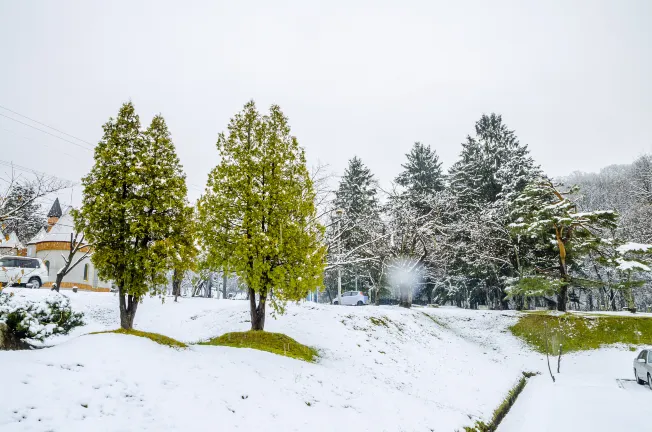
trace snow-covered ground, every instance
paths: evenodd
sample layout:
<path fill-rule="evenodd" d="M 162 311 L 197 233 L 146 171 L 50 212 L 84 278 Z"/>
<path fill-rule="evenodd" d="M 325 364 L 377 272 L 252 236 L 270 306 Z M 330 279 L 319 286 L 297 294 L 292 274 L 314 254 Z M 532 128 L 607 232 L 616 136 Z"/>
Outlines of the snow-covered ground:
<path fill-rule="evenodd" d="M 286 314 L 275 319 L 268 316 L 265 330 L 281 332 L 321 351 L 318 363 L 312 364 L 256 350 L 194 345 L 185 350 L 171 349 L 142 338 L 114 334 L 84 335 L 89 332 L 118 328 L 117 296 L 106 293 L 66 292 L 75 310 L 84 312 L 86 324 L 69 335 L 46 340 L 47 349 L 0 353 L 0 430 L 5 431 L 214 431 L 248 430 L 271 431 L 456 431 L 480 418 L 486 420 L 524 371 L 546 371 L 545 358 L 529 350 L 506 329 L 517 320 L 516 312 L 472 311 L 453 308 L 343 307 L 305 303 L 289 306 Z M 136 329 L 160 333 L 192 344 L 230 331 L 249 330 L 248 301 L 182 298 L 179 303 L 147 298 L 137 311 Z M 13 289 L 14 294 L 34 298 L 47 295 L 46 290 Z M 529 383 L 526 392 L 540 383 L 545 387 L 544 375 Z M 562 372 L 572 372 L 570 356 L 562 364 Z M 627 351 L 626 367 L 630 367 L 633 353 Z M 538 418 L 526 410 L 525 416 L 532 421 Z M 507 431 L 535 429 L 513 427 Z"/>
<path fill-rule="evenodd" d="M 555 374 L 557 382 L 553 383 L 547 371 L 542 375 L 532 378 L 499 428 L 497 432 L 549 432 L 574 432 L 583 431 L 600 432 L 623 431 L 652 431 L 652 391 L 645 386 L 638 385 L 633 379 L 633 360 L 639 351 L 631 352 L 624 348 L 609 348 L 570 354 L 562 358 L 561 374 Z M 552 369 L 556 371 L 556 362 Z"/>

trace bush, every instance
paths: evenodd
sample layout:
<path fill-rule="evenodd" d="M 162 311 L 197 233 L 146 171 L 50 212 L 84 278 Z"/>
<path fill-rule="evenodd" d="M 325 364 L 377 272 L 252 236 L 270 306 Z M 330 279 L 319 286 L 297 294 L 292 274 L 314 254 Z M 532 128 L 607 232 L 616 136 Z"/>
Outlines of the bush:
<path fill-rule="evenodd" d="M 21 340 L 28 339 L 42 341 L 51 335 L 66 334 L 75 327 L 83 325 L 83 314 L 72 311 L 68 297 L 60 293 L 52 292 L 44 300 L 35 301 L 16 296 L 12 293 L 0 293 L 0 322 L 5 324 L 9 333 L 16 339 Z"/>

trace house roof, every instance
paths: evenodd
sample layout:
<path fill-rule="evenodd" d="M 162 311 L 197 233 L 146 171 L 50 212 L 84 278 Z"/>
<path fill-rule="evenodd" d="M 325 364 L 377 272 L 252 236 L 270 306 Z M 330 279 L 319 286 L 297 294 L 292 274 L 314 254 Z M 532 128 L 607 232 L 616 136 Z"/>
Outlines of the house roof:
<path fill-rule="evenodd" d="M 27 244 L 29 245 L 38 243 L 47 233 L 47 231 L 43 226 L 36 235 L 35 235 L 29 240 Z"/>
<path fill-rule="evenodd" d="M 0 248 L 23 248 L 22 244 L 19 240 L 15 232 L 11 232 L 8 236 L 8 240 L 5 236 L 1 236 L 0 241 Z"/>
<path fill-rule="evenodd" d="M 63 213 L 61 208 L 60 203 L 58 198 L 56 198 L 49 212 L 48 213 L 47 217 L 57 217 L 57 218 L 61 217 Z"/>
<path fill-rule="evenodd" d="M 74 220 L 70 212 L 66 212 L 52 227 L 49 232 L 47 232 L 35 243 L 48 242 L 69 242 L 71 233 L 74 235 L 76 232 L 74 226 Z"/>

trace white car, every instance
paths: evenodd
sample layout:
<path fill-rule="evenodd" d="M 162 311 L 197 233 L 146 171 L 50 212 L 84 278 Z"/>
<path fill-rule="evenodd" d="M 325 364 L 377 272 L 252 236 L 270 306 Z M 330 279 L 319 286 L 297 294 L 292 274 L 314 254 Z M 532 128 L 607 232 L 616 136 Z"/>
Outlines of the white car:
<path fill-rule="evenodd" d="M 0 283 L 2 286 L 23 285 L 36 289 L 40 288 L 48 278 L 48 270 L 42 259 L 17 256 L 2 256 L 0 259 Z"/>
<path fill-rule="evenodd" d="M 368 296 L 364 295 L 364 293 L 360 291 L 351 291 L 342 293 L 341 297 L 342 301 L 342 305 L 350 305 L 357 306 L 368 305 L 369 300 Z M 339 304 L 337 297 L 332 303 L 335 305 Z"/>
<path fill-rule="evenodd" d="M 634 372 L 636 381 L 640 384 L 647 384 L 652 391 L 652 349 L 649 350 L 644 350 L 638 355 L 634 361 Z"/>

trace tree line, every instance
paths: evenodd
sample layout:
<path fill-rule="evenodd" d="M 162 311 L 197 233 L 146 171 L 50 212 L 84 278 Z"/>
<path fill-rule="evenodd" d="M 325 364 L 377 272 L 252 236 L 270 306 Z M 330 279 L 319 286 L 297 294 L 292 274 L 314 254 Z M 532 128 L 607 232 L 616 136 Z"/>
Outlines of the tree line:
<path fill-rule="evenodd" d="M 588 310 L 646 309 L 652 304 L 652 282 L 650 278 L 652 195 L 652 156 L 643 155 L 630 166 L 611 167 L 598 174 L 575 174 L 563 179 L 551 179 L 532 158 L 526 145 L 520 143 L 514 131 L 508 128 L 499 114 L 482 115 L 474 131 L 463 143 L 458 159 L 446 173 L 435 151 L 420 142 L 414 144 L 390 190 L 382 190 L 371 172 L 357 156 L 351 159 L 328 207 L 327 237 L 329 265 L 325 277 L 326 292 L 332 300 L 336 294 L 340 274 L 343 291 L 354 290 L 369 293 L 375 303 L 395 300 L 407 307 L 414 301 L 422 303 L 449 303 L 468 308 L 483 306 L 496 309 L 547 307 L 564 311 L 569 307 Z"/>
<path fill-rule="evenodd" d="M 92 246 L 92 258 L 100 277 L 117 285 L 122 328 L 132 328 L 137 308 L 143 296 L 161 294 L 171 273 L 175 293 L 188 272 L 210 271 L 235 274 L 248 291 L 252 330 L 263 330 L 268 302 L 275 311 L 283 312 L 286 302 L 304 299 L 309 292 L 322 289 L 333 299 L 339 278 L 343 289 L 368 292 L 376 304 L 393 297 L 404 307 L 414 302 L 451 303 L 464 307 L 521 308 L 539 305 L 565 310 L 570 306 L 593 308 L 642 307 L 650 298 L 648 237 L 640 236 L 635 224 L 646 225 L 650 204 L 650 157 L 643 157 L 625 184 L 635 192 L 622 219 L 604 196 L 582 194 L 577 188 L 567 189 L 546 176 L 498 114 L 483 115 L 463 144 L 459 158 L 446 173 L 436 152 L 426 145 L 415 143 L 391 189 L 382 191 L 371 172 L 358 157 L 352 158 L 337 188 L 330 192 L 326 181 L 308 170 L 304 153 L 278 105 L 261 114 L 252 100 L 230 120 L 227 130 L 217 135 L 218 162 L 211 172 L 205 191 L 194 207 L 188 202 L 186 179 L 164 118 L 156 115 L 147 129 L 143 129 L 132 102 L 127 103 L 103 126 L 104 136 L 95 148 L 95 163 L 83 182 L 83 203 L 74 213 L 76 227 Z"/>

